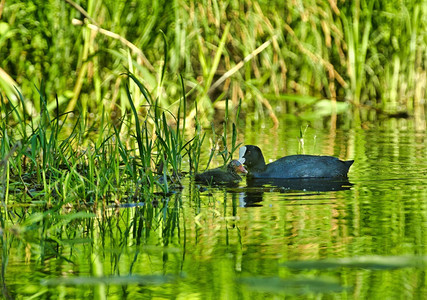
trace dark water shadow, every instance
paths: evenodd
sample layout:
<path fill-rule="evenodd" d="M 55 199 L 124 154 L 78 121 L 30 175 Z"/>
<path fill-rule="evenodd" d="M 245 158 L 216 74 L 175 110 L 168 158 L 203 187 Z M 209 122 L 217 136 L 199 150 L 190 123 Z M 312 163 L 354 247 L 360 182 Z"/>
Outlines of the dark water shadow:
<path fill-rule="evenodd" d="M 240 194 L 240 206 L 250 207 L 253 206 L 261 206 L 260 202 L 262 202 L 265 193 L 274 192 L 284 193 L 305 192 L 326 192 L 333 191 L 350 190 L 353 185 L 347 178 L 342 179 L 330 178 L 310 178 L 308 179 L 247 179 L 246 186 Z"/>
<path fill-rule="evenodd" d="M 330 191 L 349 190 L 353 184 L 350 183 L 347 178 L 343 179 L 327 178 L 306 178 L 304 179 L 248 179 L 246 183 L 247 183 L 247 187 L 263 187 L 276 188 L 280 191 L 315 191 L 319 192 Z"/>

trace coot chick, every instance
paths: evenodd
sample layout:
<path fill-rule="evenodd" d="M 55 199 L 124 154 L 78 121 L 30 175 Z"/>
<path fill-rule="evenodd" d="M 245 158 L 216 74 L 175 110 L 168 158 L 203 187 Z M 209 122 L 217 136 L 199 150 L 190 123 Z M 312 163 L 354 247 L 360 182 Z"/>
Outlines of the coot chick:
<path fill-rule="evenodd" d="M 292 155 L 281 158 L 269 164 L 266 164 L 261 150 L 259 147 L 252 145 L 245 145 L 239 149 L 239 161 L 246 166 L 248 173 L 248 178 L 327 178 L 347 178 L 347 174 L 351 165 L 353 164 L 354 160 L 342 161 L 335 157 L 329 156 L 301 155 Z"/>
<path fill-rule="evenodd" d="M 236 183 L 242 180 L 238 173 L 242 173 L 246 174 L 248 172 L 241 163 L 237 160 L 232 160 L 227 166 L 225 170 L 224 167 L 221 167 L 209 170 L 202 173 L 197 173 L 195 176 L 195 180 L 206 184 L 229 184 Z"/>

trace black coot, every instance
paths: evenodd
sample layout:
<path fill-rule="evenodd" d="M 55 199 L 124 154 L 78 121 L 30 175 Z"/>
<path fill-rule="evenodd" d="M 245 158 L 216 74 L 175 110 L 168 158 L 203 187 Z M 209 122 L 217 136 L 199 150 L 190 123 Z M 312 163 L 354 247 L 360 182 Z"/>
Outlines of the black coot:
<path fill-rule="evenodd" d="M 262 153 L 259 147 L 252 145 L 247 145 L 240 148 L 239 153 L 239 161 L 245 165 L 248 172 L 248 178 L 306 178 L 347 178 L 347 174 L 351 165 L 353 164 L 354 160 L 342 161 L 335 157 L 329 156 L 301 155 L 292 155 L 281 158 L 269 164 L 266 164 Z"/>

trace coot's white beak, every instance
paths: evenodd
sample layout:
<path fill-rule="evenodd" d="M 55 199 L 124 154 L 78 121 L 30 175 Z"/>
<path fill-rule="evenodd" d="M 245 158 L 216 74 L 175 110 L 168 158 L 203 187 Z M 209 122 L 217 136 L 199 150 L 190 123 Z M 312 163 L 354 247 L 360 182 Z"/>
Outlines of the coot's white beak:
<path fill-rule="evenodd" d="M 242 164 L 244 164 L 245 160 L 245 158 L 243 157 L 246 151 L 246 147 L 244 146 L 240 148 L 239 151 L 239 157 L 238 161 Z"/>

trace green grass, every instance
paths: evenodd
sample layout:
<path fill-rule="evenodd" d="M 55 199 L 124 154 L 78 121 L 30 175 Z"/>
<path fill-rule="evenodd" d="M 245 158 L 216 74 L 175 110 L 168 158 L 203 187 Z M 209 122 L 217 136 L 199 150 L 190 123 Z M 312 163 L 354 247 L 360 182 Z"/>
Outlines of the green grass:
<path fill-rule="evenodd" d="M 93 205 L 141 201 L 152 198 L 157 193 L 168 195 L 182 187 L 182 178 L 187 172 L 191 175 L 199 171 L 206 133 L 201 127 L 197 114 L 194 119 L 195 127 L 189 130 L 186 124 L 187 109 L 184 79 L 180 79 L 183 95 L 177 104 L 178 110 L 176 115 L 160 105 L 159 99 L 154 99 L 142 82 L 132 72 L 120 76 L 128 77 L 145 99 L 146 105 L 136 107 L 130 84 L 126 84 L 125 89 L 132 112 L 117 122 L 110 122 L 111 116 L 104 109 L 99 117 L 99 121 L 91 121 L 83 112 L 72 118 L 69 114 L 60 114 L 58 108 L 51 114 L 48 108 L 48 97 L 45 91 L 45 85 L 37 88 L 41 110 L 39 117 L 35 119 L 28 119 L 25 113 L 25 102 L 21 96 L 20 110 L 17 106 L 3 105 L 8 98 L 2 98 L 1 114 L 5 117 L 0 121 L 1 181 L 1 197 L 3 205 L 7 205 L 9 198 L 23 202 L 32 202 L 37 201 L 49 207 L 58 203 L 69 203 L 85 205 Z M 221 156 L 224 164 L 229 161 L 238 147 L 236 124 L 229 119 L 227 104 L 222 137 L 212 139 L 213 143 L 220 145 L 221 149 L 210 153 L 208 164 L 213 158 Z M 56 96 L 57 107 L 59 102 Z M 236 119 L 240 108 L 239 104 Z"/>
<path fill-rule="evenodd" d="M 181 73 L 185 84 L 187 125 L 191 126 L 197 108 L 202 127 L 208 127 L 215 114 L 215 105 L 226 99 L 235 105 L 243 98 L 244 113 L 261 120 L 267 116 L 277 122 L 278 106 L 282 107 L 280 114 L 299 115 L 301 110 L 316 110 L 312 104 L 302 105 L 294 98 L 311 96 L 318 101 L 322 99 L 351 103 L 346 112 L 361 107 L 394 113 L 403 110 L 413 115 L 426 95 L 425 64 L 427 49 L 426 1 L 359 2 L 339 2 L 336 6 L 328 1 L 306 1 L 295 6 L 293 2 L 223 1 L 203 1 L 198 3 L 180 0 L 159 2 L 139 1 L 137 5 L 126 5 L 120 2 L 107 0 L 76 3 L 58 0 L 49 2 L 31 0 L 24 4 L 18 1 L 7 1 L 0 22 L 0 48 L 9 50 L 0 53 L 0 87 L 10 109 L 14 107 L 22 112 L 19 93 L 25 96 L 25 115 L 35 119 L 42 109 L 36 88 L 44 79 L 48 111 L 51 115 L 57 107 L 54 95 L 58 95 L 59 113 L 78 112 L 80 106 L 83 118 L 101 115 L 104 110 L 113 118 L 118 120 L 128 116 L 131 109 L 123 82 L 128 81 L 135 107 L 149 104 L 136 85 L 120 74 L 128 70 L 138 78 L 161 107 L 177 115 L 181 96 L 181 82 L 177 79 Z"/>

